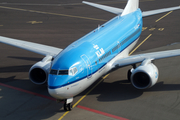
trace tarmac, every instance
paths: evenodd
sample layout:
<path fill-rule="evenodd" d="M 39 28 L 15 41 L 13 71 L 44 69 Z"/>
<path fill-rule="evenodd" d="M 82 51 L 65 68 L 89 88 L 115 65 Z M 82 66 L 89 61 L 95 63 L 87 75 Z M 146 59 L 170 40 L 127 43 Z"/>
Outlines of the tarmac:
<path fill-rule="evenodd" d="M 0 112 L 0 120 L 23 120 L 80 120 L 113 120 L 117 119 L 122 120 L 180 120 L 180 65 L 179 66 L 180 57 L 175 57 L 153 61 L 159 70 L 159 79 L 156 85 L 149 89 L 145 90 L 136 90 L 127 80 L 127 72 L 130 66 L 119 69 L 101 78 L 86 90 L 73 98 L 75 106 L 72 111 L 66 113 L 63 109 L 63 103 L 56 103 L 55 99 L 51 97 L 48 93 L 46 85 L 39 86 L 32 84 L 28 77 L 28 72 L 31 66 L 37 62 L 43 59 L 43 56 L 24 50 L 0 43 Z M 58 47 L 63 49 L 71 43 L 98 27 L 98 26 L 115 17 L 115 15 L 86 5 L 82 4 L 80 0 L 50 0 L 30 0 L 32 1 L 24 0 L 10 0 L 2 1 L 0 4 L 0 36 L 3 36 L 28 41 Z M 132 54 L 138 54 L 142 53 L 176 49 L 180 49 L 180 10 L 178 10 L 143 18 L 144 24 L 142 35 L 137 45 L 138 48 L 134 50 Z M 140 7 L 142 11 L 178 6 L 180 5 L 180 1 L 174 0 L 140 0 Z M 126 0 L 113 0 L 109 1 L 103 0 L 94 1 L 90 1 L 120 8 L 124 8 L 126 4 Z"/>

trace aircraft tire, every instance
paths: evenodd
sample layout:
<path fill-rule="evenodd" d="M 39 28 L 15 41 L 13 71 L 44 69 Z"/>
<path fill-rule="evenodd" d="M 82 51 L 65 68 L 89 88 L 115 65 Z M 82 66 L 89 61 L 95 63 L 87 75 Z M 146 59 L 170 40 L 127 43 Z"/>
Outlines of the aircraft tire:
<path fill-rule="evenodd" d="M 72 103 L 66 104 L 65 102 L 64 104 L 64 110 L 67 111 L 71 111 L 72 109 Z"/>

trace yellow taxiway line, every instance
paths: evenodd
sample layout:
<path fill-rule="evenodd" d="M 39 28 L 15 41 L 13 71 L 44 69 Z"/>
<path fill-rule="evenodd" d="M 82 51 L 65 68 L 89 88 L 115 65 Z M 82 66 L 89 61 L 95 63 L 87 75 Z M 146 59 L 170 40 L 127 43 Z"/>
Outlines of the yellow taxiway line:
<path fill-rule="evenodd" d="M 157 22 L 169 15 L 169 14 L 173 12 L 174 11 L 171 11 L 169 12 L 154 22 Z"/>
<path fill-rule="evenodd" d="M 128 54 L 130 55 L 136 51 L 146 40 L 147 42 L 147 38 L 148 39 L 153 35 L 151 34 L 143 40 L 131 53 Z"/>
<path fill-rule="evenodd" d="M 57 13 L 45 12 L 41 11 L 31 10 L 26 9 L 16 8 L 10 7 L 0 6 L 0 8 L 8 9 L 15 10 L 23 11 L 35 13 L 47 14 L 52 15 L 62 16 L 66 17 L 77 18 L 90 20 L 101 21 L 105 21 L 105 22 L 108 20 L 94 18 L 86 17 L 71 15 Z"/>

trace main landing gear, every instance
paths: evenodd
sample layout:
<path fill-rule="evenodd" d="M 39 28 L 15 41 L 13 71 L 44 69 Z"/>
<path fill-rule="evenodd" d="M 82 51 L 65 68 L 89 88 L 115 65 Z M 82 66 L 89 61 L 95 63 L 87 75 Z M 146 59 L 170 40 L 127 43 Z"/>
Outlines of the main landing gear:
<path fill-rule="evenodd" d="M 67 111 L 71 111 L 73 107 L 72 100 L 73 102 L 73 98 L 68 98 L 70 99 L 66 99 L 64 102 L 64 110 Z"/>
<path fill-rule="evenodd" d="M 131 73 L 132 75 L 131 69 L 129 69 L 127 74 L 128 82 L 131 82 Z"/>
<path fill-rule="evenodd" d="M 131 65 L 133 66 L 133 68 L 128 70 L 127 75 L 128 81 L 131 82 L 131 79 L 132 71 L 137 68 L 136 64 Z"/>

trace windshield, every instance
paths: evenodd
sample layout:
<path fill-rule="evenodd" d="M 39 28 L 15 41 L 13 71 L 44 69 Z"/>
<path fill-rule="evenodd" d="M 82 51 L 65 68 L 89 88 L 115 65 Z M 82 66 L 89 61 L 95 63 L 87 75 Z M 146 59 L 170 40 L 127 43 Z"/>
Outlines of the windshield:
<path fill-rule="evenodd" d="M 72 68 L 68 70 L 59 70 L 51 69 L 50 74 L 55 75 L 69 75 L 74 76 L 78 71 L 76 67 L 75 67 L 73 68 Z"/>
<path fill-rule="evenodd" d="M 59 70 L 58 75 L 68 75 L 68 70 Z"/>
<path fill-rule="evenodd" d="M 50 72 L 50 74 L 55 75 L 57 75 L 58 70 L 56 70 L 52 69 Z"/>

